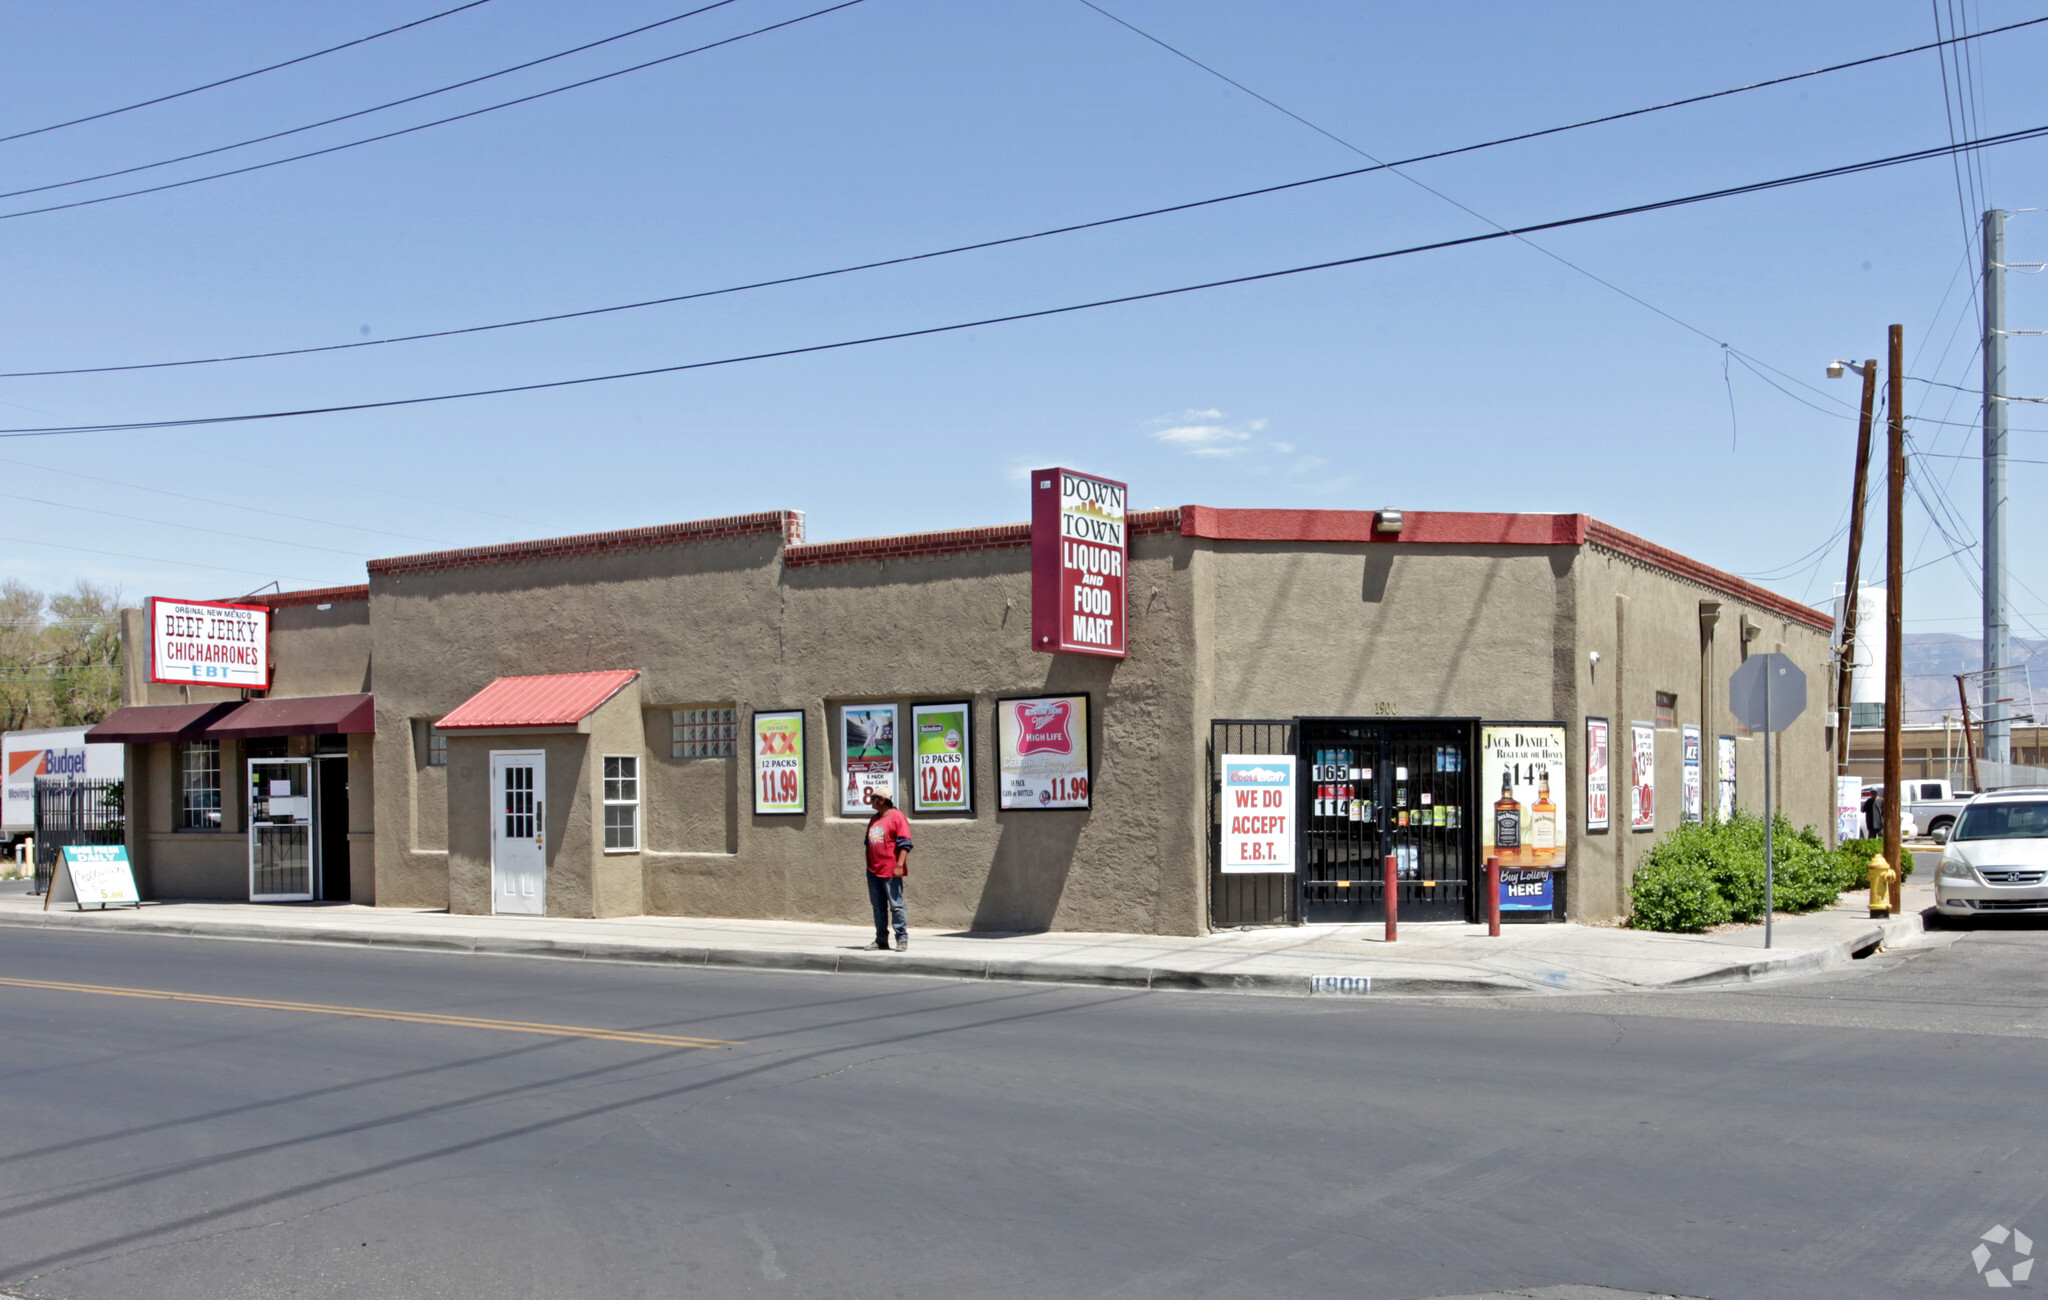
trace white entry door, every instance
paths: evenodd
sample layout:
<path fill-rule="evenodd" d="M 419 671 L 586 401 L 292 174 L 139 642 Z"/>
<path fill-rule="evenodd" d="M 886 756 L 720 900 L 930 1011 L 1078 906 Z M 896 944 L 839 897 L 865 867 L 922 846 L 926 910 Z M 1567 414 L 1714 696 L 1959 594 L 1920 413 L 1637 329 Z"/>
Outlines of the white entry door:
<path fill-rule="evenodd" d="M 493 751 L 490 756 L 493 799 L 492 836 L 492 874 L 493 912 L 500 914 L 545 915 L 546 835 L 544 754 L 539 751 Z"/>

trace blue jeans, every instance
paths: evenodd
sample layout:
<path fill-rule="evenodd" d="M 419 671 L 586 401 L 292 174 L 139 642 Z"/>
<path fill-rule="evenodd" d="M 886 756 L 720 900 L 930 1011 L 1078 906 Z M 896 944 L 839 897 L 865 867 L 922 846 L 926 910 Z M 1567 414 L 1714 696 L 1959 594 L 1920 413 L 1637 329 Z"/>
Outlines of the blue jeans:
<path fill-rule="evenodd" d="M 892 920 L 895 935 L 899 943 L 907 942 L 907 917 L 903 894 L 903 877 L 884 878 L 870 873 L 866 873 L 870 900 L 878 940 L 885 938 Z"/>

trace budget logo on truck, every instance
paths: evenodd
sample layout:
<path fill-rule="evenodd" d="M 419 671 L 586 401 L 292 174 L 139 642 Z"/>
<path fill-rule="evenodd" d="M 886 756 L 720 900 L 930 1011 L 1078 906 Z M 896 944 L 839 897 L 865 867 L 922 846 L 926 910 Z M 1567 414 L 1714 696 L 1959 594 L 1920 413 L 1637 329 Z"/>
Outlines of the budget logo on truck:
<path fill-rule="evenodd" d="M 1228 874 L 1291 873 L 1295 870 L 1295 824 L 1297 795 L 1294 756 L 1222 756 L 1219 789 L 1222 823 L 1221 871 Z"/>

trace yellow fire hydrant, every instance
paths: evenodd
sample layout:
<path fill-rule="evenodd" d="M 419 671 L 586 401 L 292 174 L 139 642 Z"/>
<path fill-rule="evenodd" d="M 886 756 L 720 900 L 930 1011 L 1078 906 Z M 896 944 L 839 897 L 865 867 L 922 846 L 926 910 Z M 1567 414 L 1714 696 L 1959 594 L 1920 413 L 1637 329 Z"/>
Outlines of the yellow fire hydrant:
<path fill-rule="evenodd" d="M 1868 869 L 1869 900 L 1870 914 L 1873 919 L 1889 916 L 1891 908 L 1891 888 L 1897 873 L 1881 853 L 1872 857 Z"/>

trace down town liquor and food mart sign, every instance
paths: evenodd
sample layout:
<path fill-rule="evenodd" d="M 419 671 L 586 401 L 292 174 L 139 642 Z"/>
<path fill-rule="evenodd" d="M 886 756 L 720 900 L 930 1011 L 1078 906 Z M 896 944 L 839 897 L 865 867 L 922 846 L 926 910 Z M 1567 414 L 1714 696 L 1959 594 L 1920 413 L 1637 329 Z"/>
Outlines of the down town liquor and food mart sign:
<path fill-rule="evenodd" d="M 1032 473 L 1032 648 L 1040 652 L 1125 657 L 1127 653 L 1126 567 L 1128 559 L 1127 484 L 1056 468 Z"/>

